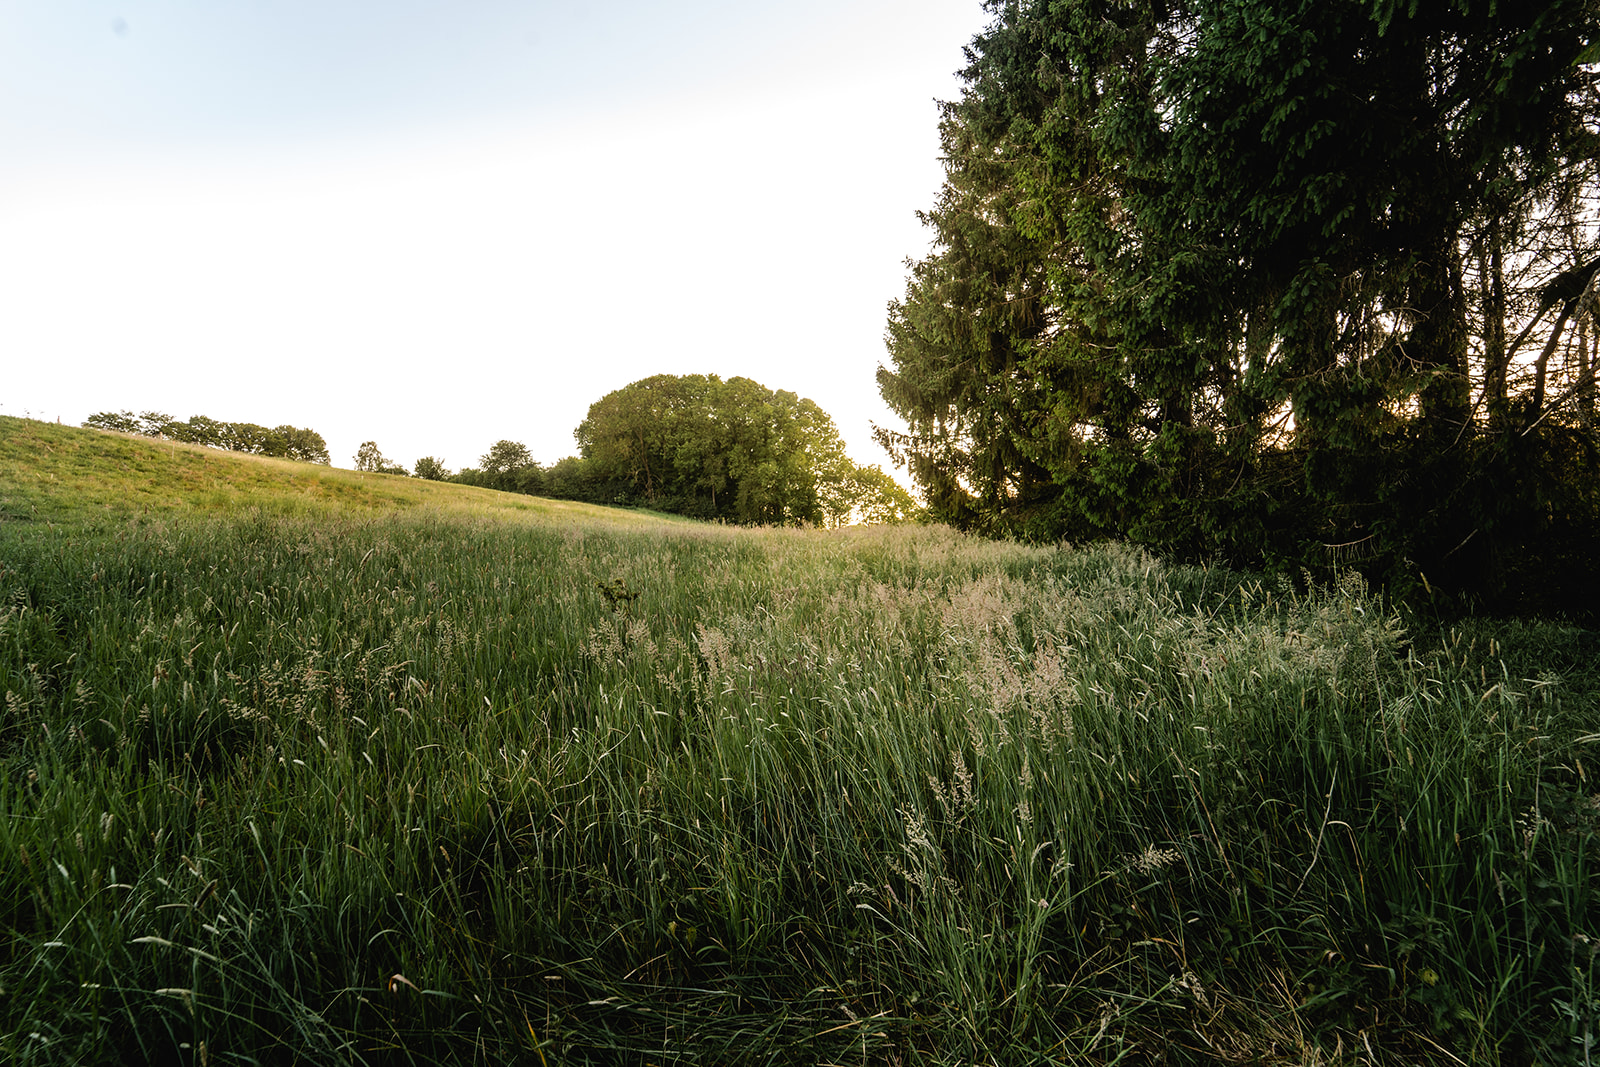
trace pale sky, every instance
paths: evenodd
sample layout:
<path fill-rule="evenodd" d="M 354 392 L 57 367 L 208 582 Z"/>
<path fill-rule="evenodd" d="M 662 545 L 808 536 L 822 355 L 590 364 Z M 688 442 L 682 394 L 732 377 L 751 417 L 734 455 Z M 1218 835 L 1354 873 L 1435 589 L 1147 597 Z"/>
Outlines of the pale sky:
<path fill-rule="evenodd" d="M 940 182 L 935 100 L 958 96 L 962 48 L 988 20 L 978 0 L 567 0 L 0 0 L 0 412 L 77 424 L 94 411 L 127 409 L 314 428 L 325 437 L 335 465 L 348 467 L 364 439 L 407 467 L 430 453 L 454 470 L 471 465 L 499 438 L 521 440 L 543 464 L 578 451 L 571 432 L 602 395 L 652 373 L 740 375 L 811 398 L 834 417 L 855 459 L 891 465 L 871 439 L 870 423 L 900 426 L 876 392 L 887 301 L 904 293 L 906 260 L 930 248 L 915 211 L 932 207 Z"/>

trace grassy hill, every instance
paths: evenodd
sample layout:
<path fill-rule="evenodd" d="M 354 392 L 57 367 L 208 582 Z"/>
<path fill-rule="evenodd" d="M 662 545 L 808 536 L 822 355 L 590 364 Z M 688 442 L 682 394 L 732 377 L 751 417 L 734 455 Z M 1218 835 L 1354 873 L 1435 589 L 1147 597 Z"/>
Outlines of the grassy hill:
<path fill-rule="evenodd" d="M 1412 633 L 1354 577 L 1312 595 L 1222 570 L 1169 567 L 1131 548 L 989 544 L 936 528 L 819 531 L 735 529 L 0 419 L 0 1059 L 15 1063 L 1257 1063 L 1581 1063 L 1600 1032 L 1600 904 L 1591 885 L 1600 816 L 1592 753 L 1600 732 L 1592 635 L 1554 624 L 1474 621 L 1440 633 Z"/>
<path fill-rule="evenodd" d="M 428 508 L 483 517 L 580 520 L 602 517 L 611 524 L 682 520 L 649 512 L 597 508 L 591 505 L 488 491 L 466 486 L 388 475 L 364 473 L 306 463 L 0 416 L 0 520 L 64 522 L 147 520 L 201 514 L 229 514 L 248 506 L 278 515 L 329 516 Z"/>

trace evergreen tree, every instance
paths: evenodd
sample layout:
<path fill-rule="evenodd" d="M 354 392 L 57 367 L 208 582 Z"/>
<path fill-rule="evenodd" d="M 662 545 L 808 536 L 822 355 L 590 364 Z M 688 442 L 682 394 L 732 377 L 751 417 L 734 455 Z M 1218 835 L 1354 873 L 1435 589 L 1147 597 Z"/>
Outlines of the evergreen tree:
<path fill-rule="evenodd" d="M 926 219 L 937 237 L 934 254 L 913 265 L 905 299 L 891 305 L 882 392 L 909 430 L 881 433 L 923 488 L 936 517 L 997 532 L 1130 537 L 1182 555 L 1320 565 L 1355 556 L 1393 579 L 1415 574 L 1488 589 L 1547 560 L 1550 514 L 1591 515 L 1594 477 L 1581 460 L 1595 439 L 1578 424 L 1592 389 L 1592 363 L 1566 326 L 1584 321 L 1597 261 L 1593 54 L 1600 12 L 1581 0 L 1517 6 L 1478 0 L 1408 5 L 1226 0 L 990 2 L 997 19 L 969 47 L 963 98 L 943 108 L 946 189 Z M 1532 344 L 1504 340 L 1517 316 L 1527 319 Z"/>

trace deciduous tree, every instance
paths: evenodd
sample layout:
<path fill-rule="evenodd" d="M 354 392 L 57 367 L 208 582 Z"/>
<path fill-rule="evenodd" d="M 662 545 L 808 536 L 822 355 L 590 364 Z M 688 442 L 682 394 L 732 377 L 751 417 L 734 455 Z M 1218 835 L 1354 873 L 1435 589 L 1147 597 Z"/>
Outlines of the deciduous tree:
<path fill-rule="evenodd" d="M 857 505 L 857 492 L 867 483 L 858 479 L 831 418 L 814 403 L 791 392 L 771 390 L 745 377 L 656 375 L 609 394 L 591 406 L 588 416 L 576 431 L 587 476 L 602 500 L 643 505 L 709 519 L 766 524 L 836 524 L 849 520 Z"/>
<path fill-rule="evenodd" d="M 450 477 L 450 472 L 438 458 L 431 456 L 423 456 L 417 460 L 414 466 L 414 474 L 419 479 L 443 481 Z"/>
<path fill-rule="evenodd" d="M 504 491 L 537 494 L 543 491 L 543 474 L 526 447 L 520 442 L 502 439 L 494 443 L 479 461 L 479 469 L 483 476 L 480 484 Z"/>
<path fill-rule="evenodd" d="M 381 452 L 375 441 L 368 441 L 361 443 L 354 457 L 355 470 L 363 472 L 378 472 L 391 465 Z"/>
<path fill-rule="evenodd" d="M 275 427 L 272 432 L 277 440 L 282 443 L 283 449 L 282 456 L 290 459 L 327 465 L 331 462 L 325 441 L 321 435 L 309 429 L 294 427 L 286 424 Z"/>
<path fill-rule="evenodd" d="M 199 414 L 181 422 L 164 413 L 149 410 L 136 417 L 130 410 L 118 413 L 102 412 L 90 416 L 83 425 L 217 448 L 325 464 L 331 462 L 324 439 L 315 431 L 283 424 L 270 429 L 248 422 L 222 422 Z"/>

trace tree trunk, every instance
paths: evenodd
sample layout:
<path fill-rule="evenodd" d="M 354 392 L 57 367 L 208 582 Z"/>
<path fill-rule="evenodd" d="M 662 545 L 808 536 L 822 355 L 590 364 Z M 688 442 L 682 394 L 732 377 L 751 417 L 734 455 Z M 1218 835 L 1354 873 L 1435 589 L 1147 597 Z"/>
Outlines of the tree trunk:
<path fill-rule="evenodd" d="M 1593 431 L 1595 411 L 1595 351 L 1591 346 L 1596 339 L 1592 337 L 1590 329 L 1591 322 L 1600 310 L 1600 306 L 1591 301 L 1580 317 L 1579 329 L 1577 414 L 1579 427 L 1586 433 Z"/>
<path fill-rule="evenodd" d="M 1435 240 L 1427 260 L 1418 264 L 1413 283 L 1411 305 L 1421 316 L 1411 332 L 1406 354 L 1430 376 L 1419 394 L 1423 426 L 1459 433 L 1470 417 L 1470 389 L 1467 367 L 1466 305 L 1460 260 L 1453 239 L 1442 235 Z"/>
<path fill-rule="evenodd" d="M 1482 401 L 1492 423 L 1498 419 L 1505 408 L 1509 358 L 1505 328 L 1507 310 L 1504 284 L 1503 235 L 1500 221 L 1497 217 L 1491 221 L 1485 240 L 1486 248 L 1480 247 L 1479 261 L 1481 313 L 1483 324 L 1484 363 L 1482 390 Z"/>
<path fill-rule="evenodd" d="M 1535 375 L 1530 408 L 1527 414 L 1528 423 L 1530 427 L 1542 417 L 1546 388 L 1548 363 L 1559 341 L 1564 328 L 1577 302 L 1575 300 L 1564 303 L 1551 331 L 1549 337 L 1536 362 Z"/>

